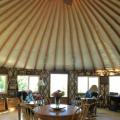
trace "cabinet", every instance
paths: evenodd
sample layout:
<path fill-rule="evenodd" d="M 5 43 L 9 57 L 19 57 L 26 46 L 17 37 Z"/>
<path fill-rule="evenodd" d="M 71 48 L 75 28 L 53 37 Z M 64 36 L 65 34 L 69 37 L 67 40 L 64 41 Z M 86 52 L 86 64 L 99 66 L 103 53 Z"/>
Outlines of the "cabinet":
<path fill-rule="evenodd" d="M 118 95 L 108 95 L 107 98 L 107 102 L 109 109 L 115 111 L 120 110 L 120 96 Z"/>
<path fill-rule="evenodd" d="M 8 109 L 12 108 L 16 108 L 17 106 L 20 102 L 19 98 L 15 97 L 11 98 L 7 98 L 7 105 Z"/>
<path fill-rule="evenodd" d="M 5 104 L 5 99 L 4 98 L 0 98 L 0 111 L 4 111 L 6 109 Z"/>

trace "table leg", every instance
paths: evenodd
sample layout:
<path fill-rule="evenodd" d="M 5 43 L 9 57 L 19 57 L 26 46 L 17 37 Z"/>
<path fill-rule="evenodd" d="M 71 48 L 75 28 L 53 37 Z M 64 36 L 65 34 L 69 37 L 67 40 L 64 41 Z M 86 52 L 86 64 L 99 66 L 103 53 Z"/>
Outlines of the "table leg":
<path fill-rule="evenodd" d="M 19 103 L 18 106 L 18 120 L 21 120 L 21 107 Z"/>

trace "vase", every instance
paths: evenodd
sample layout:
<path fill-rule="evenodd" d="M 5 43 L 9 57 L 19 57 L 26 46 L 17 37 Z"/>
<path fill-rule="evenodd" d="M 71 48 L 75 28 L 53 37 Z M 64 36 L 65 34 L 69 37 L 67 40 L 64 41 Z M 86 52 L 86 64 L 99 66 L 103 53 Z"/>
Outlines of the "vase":
<path fill-rule="evenodd" d="M 55 97 L 55 102 L 56 108 L 59 108 L 60 102 L 60 98 L 59 97 Z"/>

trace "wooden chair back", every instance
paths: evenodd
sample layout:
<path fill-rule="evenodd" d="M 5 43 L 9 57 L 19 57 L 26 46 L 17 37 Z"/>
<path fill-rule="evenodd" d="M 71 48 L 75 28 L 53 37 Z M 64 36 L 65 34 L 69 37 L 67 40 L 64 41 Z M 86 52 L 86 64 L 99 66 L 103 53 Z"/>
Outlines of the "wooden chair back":
<path fill-rule="evenodd" d="M 73 115 L 71 120 L 76 120 L 76 116 L 77 118 L 77 120 L 85 120 L 87 117 L 89 110 L 90 104 L 88 104 L 85 102 L 84 101 L 81 105 L 81 107 L 80 107 L 75 111 L 74 115 Z"/>
<path fill-rule="evenodd" d="M 38 119 L 32 108 L 28 105 L 26 104 L 22 104 L 21 107 L 22 112 L 23 116 L 23 120 L 38 120 Z"/>
<path fill-rule="evenodd" d="M 76 120 L 77 119 L 78 120 L 80 118 L 81 114 L 81 108 L 79 106 L 78 108 L 75 112 L 71 119 L 72 120 Z"/>
<path fill-rule="evenodd" d="M 81 115 L 79 120 L 85 120 L 87 118 L 89 111 L 90 104 L 84 104 L 82 110 Z"/>
<path fill-rule="evenodd" d="M 51 101 L 49 97 L 44 97 L 44 104 L 46 105 L 51 103 Z"/>

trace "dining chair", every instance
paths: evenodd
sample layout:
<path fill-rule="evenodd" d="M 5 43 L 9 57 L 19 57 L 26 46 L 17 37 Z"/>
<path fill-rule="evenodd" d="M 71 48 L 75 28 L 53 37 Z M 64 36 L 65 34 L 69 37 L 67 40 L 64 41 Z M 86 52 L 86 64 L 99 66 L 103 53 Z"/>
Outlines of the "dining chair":
<path fill-rule="evenodd" d="M 82 102 L 81 100 L 81 110 L 82 108 L 84 112 L 84 109 L 86 113 L 83 114 L 88 114 L 84 116 L 87 116 L 83 119 L 83 117 L 82 120 L 84 120 L 84 119 L 87 120 L 95 120 L 95 118 L 97 109 L 96 105 L 97 107 L 97 102 L 95 101 L 91 103 L 90 104 L 87 100 L 83 100 Z M 92 110 L 94 112 L 91 112 L 91 108 Z M 87 108 L 85 108 L 86 105 Z M 81 120 L 81 119 L 80 118 L 80 120 Z"/>
<path fill-rule="evenodd" d="M 32 108 L 31 106 L 30 108 L 30 106 L 26 104 L 22 104 L 21 107 L 23 118 L 23 120 L 38 120 L 38 119 L 35 113 Z"/>
<path fill-rule="evenodd" d="M 73 115 L 71 119 L 72 120 L 76 120 L 77 119 L 78 120 L 80 118 L 81 114 L 81 108 L 79 106 L 78 108 Z"/>
<path fill-rule="evenodd" d="M 44 104 L 46 105 L 51 103 L 51 101 L 49 97 L 44 97 Z"/>
<path fill-rule="evenodd" d="M 86 120 L 88 113 L 90 105 L 86 103 L 84 105 L 82 102 L 82 106 L 77 109 L 72 117 L 72 119 L 70 120 L 76 120 L 77 117 L 77 120 Z"/>
<path fill-rule="evenodd" d="M 88 120 L 95 120 L 96 118 L 97 105 L 97 103 L 95 102 L 91 104 L 90 105 L 87 118 L 85 119 Z"/>
<path fill-rule="evenodd" d="M 75 106 L 79 106 L 77 107 L 81 106 L 81 99 L 77 99 L 73 101 L 75 101 Z"/>
<path fill-rule="evenodd" d="M 95 101 L 91 104 L 90 105 L 90 109 L 91 107 L 90 113 L 96 115 L 97 111 L 97 105 L 98 105 L 97 101 Z"/>
<path fill-rule="evenodd" d="M 88 116 L 90 104 L 86 103 L 88 104 L 86 104 L 83 106 L 83 110 L 80 117 L 80 120 L 86 120 Z"/>

